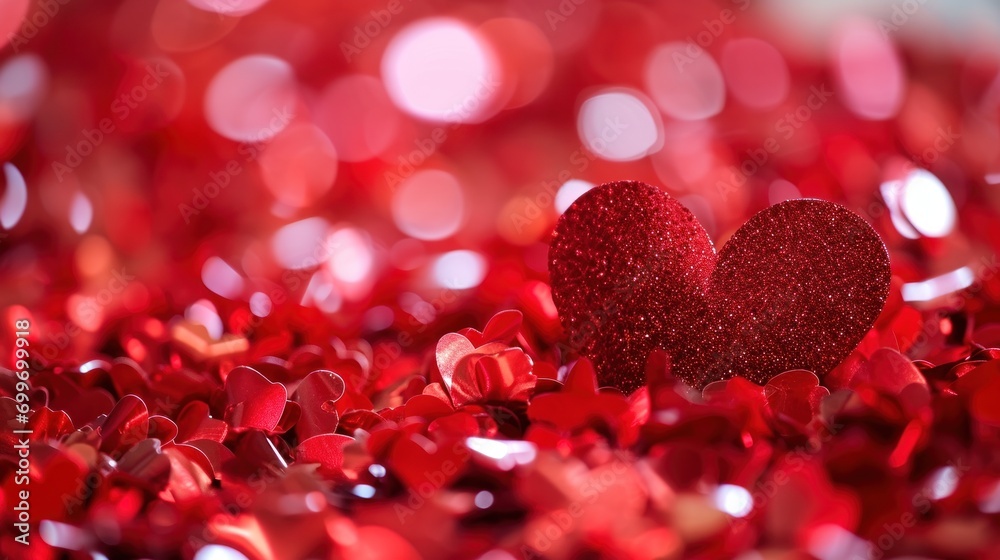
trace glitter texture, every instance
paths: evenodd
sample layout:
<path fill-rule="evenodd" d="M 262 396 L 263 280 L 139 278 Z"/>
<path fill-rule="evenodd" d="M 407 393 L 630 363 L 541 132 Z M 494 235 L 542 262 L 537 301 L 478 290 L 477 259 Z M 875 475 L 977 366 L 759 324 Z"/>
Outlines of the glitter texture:
<path fill-rule="evenodd" d="M 593 359 L 601 382 L 631 392 L 643 384 L 645 359 L 651 350 L 661 347 L 673 357 L 673 374 L 696 386 L 738 375 L 762 383 L 785 370 L 807 369 L 823 377 L 854 349 L 879 315 L 888 294 L 890 274 L 887 250 L 876 232 L 859 216 L 835 203 L 806 199 L 788 201 L 759 212 L 734 234 L 718 255 L 703 228 L 686 208 L 661 190 L 639 182 L 614 182 L 595 188 L 576 201 L 557 223 L 550 250 L 550 268 L 554 298 L 567 331 L 567 349 Z"/>

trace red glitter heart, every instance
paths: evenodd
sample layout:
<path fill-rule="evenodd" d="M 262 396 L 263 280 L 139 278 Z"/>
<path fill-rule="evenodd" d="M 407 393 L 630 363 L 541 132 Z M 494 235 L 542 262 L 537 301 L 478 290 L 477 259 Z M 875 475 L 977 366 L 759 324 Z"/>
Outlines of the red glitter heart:
<path fill-rule="evenodd" d="M 568 350 L 591 357 L 597 367 L 600 381 L 631 392 L 642 385 L 645 360 L 651 350 L 661 348 L 671 353 L 674 375 L 695 386 L 739 375 L 762 384 L 775 375 L 793 369 L 807 369 L 822 377 L 854 349 L 879 315 L 888 294 L 890 274 L 887 250 L 877 233 L 860 217 L 836 203 L 807 199 L 787 201 L 759 212 L 736 232 L 718 255 L 706 232 L 688 210 L 660 189 L 638 182 L 617 182 L 599 186 L 579 198 L 559 219 L 550 248 L 550 269 L 554 299 L 567 332 Z"/>

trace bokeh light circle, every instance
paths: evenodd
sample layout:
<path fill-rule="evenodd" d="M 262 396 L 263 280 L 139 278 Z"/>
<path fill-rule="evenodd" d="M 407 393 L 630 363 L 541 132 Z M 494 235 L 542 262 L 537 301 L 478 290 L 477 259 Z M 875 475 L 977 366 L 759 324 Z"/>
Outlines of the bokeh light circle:
<path fill-rule="evenodd" d="M 255 11 L 267 3 L 269 0 L 186 0 L 192 5 L 202 10 L 228 16 L 242 16 Z"/>
<path fill-rule="evenodd" d="M 523 106 L 535 100 L 550 83 L 555 65 L 555 59 L 552 46 L 545 34 L 534 24 L 522 19 L 505 17 L 489 20 L 478 28 L 497 48 L 496 53 L 504 70 L 505 108 L 509 109 Z"/>
<path fill-rule="evenodd" d="M 213 11 L 205 11 L 184 0 L 159 0 L 154 9 L 148 33 L 160 48 L 169 52 L 190 52 L 199 50 L 215 43 L 233 31 L 240 19 L 223 15 Z M 118 32 L 135 27 L 134 15 L 124 19 Z M 147 38 L 142 36 L 132 36 L 137 43 Z"/>
<path fill-rule="evenodd" d="M 346 299 L 357 300 L 367 295 L 374 280 L 375 271 L 375 253 L 367 231 L 353 227 L 346 226 L 337 228 L 325 241 L 329 258 L 324 266 L 340 292 Z"/>
<path fill-rule="evenodd" d="M 14 56 L 6 60 L 0 68 L 0 123 L 11 122 L 22 122 L 30 119 L 43 98 L 48 81 L 48 70 L 45 63 L 39 56 L 29 53 Z"/>
<path fill-rule="evenodd" d="M 185 312 L 185 318 L 194 323 L 202 325 L 206 330 L 211 338 L 216 340 L 222 337 L 226 328 L 214 304 L 210 301 L 206 299 L 200 299 L 191 305 Z"/>
<path fill-rule="evenodd" d="M 767 109 L 776 107 L 788 96 L 791 78 L 786 62 L 778 49 L 763 40 L 752 38 L 742 38 L 728 42 L 722 49 L 720 60 L 727 87 L 735 99 L 746 106 L 757 109 Z"/>
<path fill-rule="evenodd" d="M 254 292 L 249 299 L 249 308 L 254 315 L 258 317 L 266 317 L 271 313 L 273 306 L 272 302 L 269 296 L 262 292 Z"/>
<path fill-rule="evenodd" d="M 449 18 L 430 18 L 411 24 L 393 37 L 384 54 L 381 69 L 383 80 L 390 97 L 399 108 L 421 119 L 446 122 L 479 122 L 496 112 L 495 99 L 500 89 L 502 77 L 500 67 L 491 46 L 475 31 L 460 21 Z"/>
<path fill-rule="evenodd" d="M 485 258 L 475 251 L 463 250 L 457 250 L 443 254 L 434 261 L 433 268 L 433 275 L 436 282 L 439 286 L 455 289 L 468 289 L 479 285 L 485 277 L 487 269 L 487 262 Z"/>
<path fill-rule="evenodd" d="M 324 245 L 330 229 L 330 224 L 325 219 L 318 217 L 312 217 L 288 224 L 280 228 L 273 236 L 271 245 L 273 254 L 278 263 L 286 269 L 307 269 L 324 262 L 329 258 L 329 254 Z"/>
<path fill-rule="evenodd" d="M 311 124 L 296 124 L 279 133 L 267 146 L 260 156 L 259 163 L 263 181 L 276 200 L 293 207 L 304 207 L 313 203 L 328 191 L 336 179 L 338 160 L 334 146 L 323 132 Z"/>
<path fill-rule="evenodd" d="M 249 560 L 247 556 L 232 548 L 221 545 L 209 544 L 198 550 L 194 557 L 194 560 Z"/>
<path fill-rule="evenodd" d="M 83 193 L 78 191 L 75 194 L 70 205 L 69 216 L 69 221 L 72 228 L 79 234 L 85 233 L 89 228 L 93 219 L 93 206 L 89 198 Z"/>
<path fill-rule="evenodd" d="M 349 75 L 340 78 L 328 85 L 322 92 L 316 105 L 315 122 L 331 140 L 341 160 L 353 162 L 368 160 L 384 152 L 396 139 L 403 117 L 392 103 L 379 80 L 373 77 L 364 75 Z"/>
<path fill-rule="evenodd" d="M 20 220 L 27 206 L 28 194 L 26 182 L 19 169 L 11 163 L 3 163 L 3 170 L 7 188 L 0 199 L 0 225 L 6 230 L 12 229 Z"/>
<path fill-rule="evenodd" d="M 457 179 L 449 173 L 441 170 L 424 170 L 418 172 L 400 184 L 392 200 L 392 214 L 397 227 L 409 236 L 423 240 L 436 240 L 445 238 L 456 232 L 462 224 L 465 210 L 465 203 L 463 190 Z"/>
<path fill-rule="evenodd" d="M 206 91 L 204 109 L 207 122 L 217 133 L 234 141 L 257 142 L 268 140 L 287 126 L 294 116 L 296 101 L 294 72 L 289 64 L 277 57 L 266 55 L 251 55 L 237 59 L 223 68 L 215 75 Z"/>
<path fill-rule="evenodd" d="M 838 86 L 843 95 L 843 103 L 856 114 L 862 118 L 876 120 L 888 119 L 898 112 L 904 96 L 905 78 L 902 63 L 891 42 L 874 23 L 863 20 L 851 20 L 844 23 L 834 41 L 833 63 Z"/>
<path fill-rule="evenodd" d="M 955 204 L 946 186 L 932 173 L 923 169 L 918 169 L 911 172 L 903 182 L 899 200 L 900 209 L 911 226 L 920 234 L 927 237 L 943 237 L 951 233 L 956 223 L 957 213 Z"/>
<path fill-rule="evenodd" d="M 201 270 L 202 281 L 209 290 L 225 298 L 234 299 L 240 296 L 244 288 L 244 281 L 242 277 L 229 263 L 218 257 L 213 256 L 206 260 Z"/>
<path fill-rule="evenodd" d="M 801 191 L 792 183 L 782 179 L 777 179 L 768 186 L 768 202 L 772 205 L 795 199 L 802 198 Z"/>
<path fill-rule="evenodd" d="M 584 101 L 579 112 L 577 126 L 580 139 L 592 152 L 607 160 L 616 161 L 629 161 L 641 158 L 657 149 L 662 141 L 662 124 L 654 107 L 642 100 L 639 93 L 628 90 L 612 90 L 599 93 Z"/>
<path fill-rule="evenodd" d="M 596 186 L 593 183 L 578 179 L 570 179 L 561 185 L 555 197 L 555 207 L 558 214 L 564 213 L 572 204 L 578 198 Z"/>
<path fill-rule="evenodd" d="M 721 70 L 708 52 L 702 49 L 693 49 L 691 43 L 673 42 L 661 45 L 654 49 L 647 60 L 645 72 L 645 81 L 647 89 L 653 99 L 664 112 L 678 120 L 696 120 L 709 118 L 720 112 L 724 105 L 726 88 Z"/>

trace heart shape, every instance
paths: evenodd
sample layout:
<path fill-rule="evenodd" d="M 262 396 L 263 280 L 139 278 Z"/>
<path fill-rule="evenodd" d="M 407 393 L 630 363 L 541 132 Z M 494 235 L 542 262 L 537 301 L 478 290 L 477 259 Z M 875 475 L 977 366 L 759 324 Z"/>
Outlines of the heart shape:
<path fill-rule="evenodd" d="M 225 417 L 234 431 L 241 432 L 250 429 L 274 431 L 278 426 L 286 407 L 287 392 L 283 384 L 271 382 L 257 371 L 247 366 L 237 366 L 227 375 L 224 388 L 226 399 Z"/>
<path fill-rule="evenodd" d="M 208 440 L 220 443 L 225 440 L 229 427 L 225 421 L 212 418 L 210 408 L 205 402 L 195 400 L 187 404 L 177 415 L 177 428 L 178 432 L 174 439 L 179 442 L 186 442 L 196 440 Z"/>
<path fill-rule="evenodd" d="M 108 415 L 100 428 L 102 440 L 100 450 L 110 454 L 117 450 L 122 452 L 148 437 L 149 423 L 149 415 L 146 403 L 140 398 L 132 394 L 123 396 Z M 120 452 L 116 457 L 121 457 Z"/>
<path fill-rule="evenodd" d="M 691 212 L 660 189 L 636 181 L 603 184 L 583 195 L 560 217 L 551 242 L 549 264 L 554 300 L 566 330 L 568 350 L 593 359 L 601 382 L 631 392 L 643 384 L 645 358 L 657 347 L 671 354 L 674 375 L 697 387 L 738 374 L 761 384 L 781 372 L 804 368 L 823 377 L 856 347 L 877 318 L 888 295 L 890 276 L 888 253 L 878 234 L 859 216 L 838 204 L 812 199 L 791 200 L 762 210 L 741 227 L 717 255 L 710 239 Z"/>
<path fill-rule="evenodd" d="M 346 384 L 342 377 L 329 370 L 320 369 L 310 373 L 299 385 L 295 391 L 294 398 L 300 405 L 302 409 L 301 417 L 296 425 L 296 432 L 301 442 L 314 436 L 336 432 L 339 422 L 339 416 L 336 406 L 336 401 L 342 397 L 346 390 Z"/>

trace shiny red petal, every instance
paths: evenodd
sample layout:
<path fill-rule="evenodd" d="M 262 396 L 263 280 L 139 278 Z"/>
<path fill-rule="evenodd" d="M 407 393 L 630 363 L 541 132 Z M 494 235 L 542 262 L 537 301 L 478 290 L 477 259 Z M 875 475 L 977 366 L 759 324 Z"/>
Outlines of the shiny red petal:
<path fill-rule="evenodd" d="M 330 476 L 342 475 L 342 468 L 344 460 L 344 447 L 354 442 L 354 438 L 338 434 L 321 434 L 300 442 L 295 452 L 295 460 L 299 463 L 318 463 L 321 467 L 321 471 Z"/>
<path fill-rule="evenodd" d="M 478 402 L 519 401 L 526 401 L 535 385 L 535 377 L 531 374 L 532 364 L 531 359 L 522 350 L 515 348 L 508 348 L 494 355 L 473 354 L 460 361 L 456 368 L 452 386 L 450 391 L 453 402 L 457 406 Z"/>
<path fill-rule="evenodd" d="M 337 409 L 336 402 L 344 395 L 346 387 L 344 380 L 334 372 L 327 370 L 317 370 L 309 374 L 297 387 L 293 397 L 302 409 L 300 418 L 295 431 L 301 441 L 320 434 L 335 432 L 340 419 Z"/>
<path fill-rule="evenodd" d="M 468 459 L 468 451 L 459 443 L 440 446 L 418 433 L 407 437 L 399 438 L 393 446 L 388 459 L 388 465 L 396 475 L 410 488 L 417 488 L 421 485 L 429 485 L 436 489 L 444 488 L 462 473 L 462 467 Z"/>
<path fill-rule="evenodd" d="M 158 415 L 149 416 L 149 426 L 148 437 L 157 439 L 165 444 L 173 442 L 178 434 L 178 427 L 172 420 L 166 417 Z"/>
<path fill-rule="evenodd" d="M 179 413 L 177 417 L 177 424 L 178 432 L 175 440 L 182 442 L 193 440 L 209 440 L 221 443 L 225 440 L 228 430 L 228 424 L 221 420 L 211 418 L 209 405 L 201 401 L 191 401 Z"/>
<path fill-rule="evenodd" d="M 142 399 L 134 395 L 125 395 L 115 406 L 100 428 L 102 442 L 99 450 L 108 453 L 119 449 L 124 450 L 130 448 L 148 437 L 149 423 L 149 414 L 146 406 Z"/>
<path fill-rule="evenodd" d="M 284 407 L 281 418 L 271 432 L 277 434 L 282 434 L 293 428 L 299 421 L 301 413 L 301 408 L 299 404 L 294 401 L 286 401 Z"/>
<path fill-rule="evenodd" d="M 467 412 L 459 412 L 438 418 L 430 422 L 427 429 L 428 434 L 447 439 L 462 439 L 466 437 L 480 436 L 480 425 L 476 418 L 471 414 Z"/>
<path fill-rule="evenodd" d="M 197 452 L 201 452 L 211 469 L 205 471 L 211 473 L 213 477 L 220 478 L 224 465 L 236 457 L 232 451 L 221 443 L 213 440 L 201 439 L 189 440 L 184 444 L 176 446 L 181 447 L 186 446 Z"/>
<path fill-rule="evenodd" d="M 69 416 L 63 411 L 55 411 L 47 407 L 42 407 L 33 414 L 29 421 L 29 429 L 33 432 L 31 436 L 40 440 L 51 439 L 57 439 L 62 436 L 72 432 L 74 429 L 73 423 Z"/>
<path fill-rule="evenodd" d="M 474 345 L 466 338 L 460 334 L 450 333 L 445 335 L 438 341 L 435 353 L 438 367 L 446 387 L 450 388 L 457 363 L 465 356 L 472 353 L 475 349 Z"/>
<path fill-rule="evenodd" d="M 852 379 L 851 386 L 856 387 L 866 385 L 877 387 L 889 394 L 895 395 L 900 393 L 907 386 L 914 384 L 927 388 L 927 381 L 910 360 L 892 348 L 882 348 L 875 351 L 866 362 L 862 364 L 857 373 Z"/>
<path fill-rule="evenodd" d="M 287 395 L 285 387 L 279 383 L 272 383 L 255 370 L 244 366 L 240 366 L 233 369 L 226 378 L 225 387 L 227 402 L 226 413 L 227 419 L 235 431 L 240 431 L 253 428 L 269 431 L 274 430 L 280 421 L 284 412 Z"/>
<path fill-rule="evenodd" d="M 571 393 L 588 394 L 596 394 L 598 388 L 596 372 L 591 361 L 586 358 L 580 358 L 567 375 L 565 383 L 566 391 Z"/>
<path fill-rule="evenodd" d="M 495 342 L 508 344 L 513 340 L 521 326 L 523 320 L 523 316 L 521 312 L 516 310 L 504 310 L 494 315 L 483 330 L 483 342 L 477 345 L 480 346 L 489 342 Z"/>
<path fill-rule="evenodd" d="M 119 358 L 113 362 L 108 373 L 118 394 L 120 395 L 133 394 L 145 396 L 149 388 L 148 377 L 139 364 L 128 358 Z"/>
<path fill-rule="evenodd" d="M 117 467 L 120 472 L 126 474 L 135 483 L 145 488 L 158 491 L 165 487 L 168 481 L 171 467 L 169 458 L 162 454 L 160 441 L 153 439 L 145 439 L 131 446 L 125 453 L 118 462 Z"/>
<path fill-rule="evenodd" d="M 822 398 L 829 395 L 830 391 L 824 387 L 820 386 L 820 380 L 814 373 L 804 370 L 792 370 L 778 375 L 770 379 L 764 389 L 764 394 L 771 411 L 780 417 L 789 418 L 802 425 L 808 425 L 818 412 Z"/>
<path fill-rule="evenodd" d="M 409 417 L 421 417 L 427 420 L 432 420 L 450 414 L 454 411 L 447 399 L 447 395 L 442 392 L 440 395 L 425 394 L 417 395 L 409 399 L 405 405 L 405 414 Z"/>

